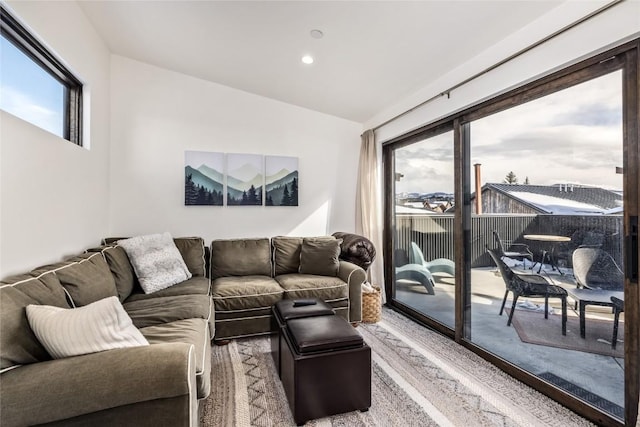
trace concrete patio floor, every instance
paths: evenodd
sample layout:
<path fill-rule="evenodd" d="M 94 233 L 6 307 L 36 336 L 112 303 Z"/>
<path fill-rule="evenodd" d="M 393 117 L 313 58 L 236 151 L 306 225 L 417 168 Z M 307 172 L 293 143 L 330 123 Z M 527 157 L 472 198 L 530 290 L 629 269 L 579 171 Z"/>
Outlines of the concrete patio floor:
<path fill-rule="evenodd" d="M 471 322 L 471 342 L 535 375 L 549 372 L 622 407 L 624 406 L 624 359 L 584 352 L 522 342 L 513 326 L 507 326 L 507 314 L 498 315 L 505 290 L 505 285 L 496 268 L 474 268 L 471 272 L 472 293 Z M 405 304 L 452 328 L 454 324 L 454 278 L 445 274 L 436 276 L 435 295 L 428 295 L 424 287 L 416 282 L 399 281 L 396 288 L 396 299 Z M 613 315 L 608 307 L 587 306 L 587 328 L 589 319 L 609 319 L 613 323 Z M 565 287 L 576 287 L 570 270 L 562 269 L 568 273 L 562 276 L 550 271 L 542 274 L 550 277 L 555 284 Z M 569 297 L 568 304 L 568 316 L 578 316 L 573 307 L 573 302 Z M 560 300 L 550 300 L 550 306 L 554 307 L 556 313 L 560 313 Z M 512 294 L 510 293 L 505 307 L 510 307 Z M 529 299 L 536 304 L 543 303 L 543 299 Z"/>

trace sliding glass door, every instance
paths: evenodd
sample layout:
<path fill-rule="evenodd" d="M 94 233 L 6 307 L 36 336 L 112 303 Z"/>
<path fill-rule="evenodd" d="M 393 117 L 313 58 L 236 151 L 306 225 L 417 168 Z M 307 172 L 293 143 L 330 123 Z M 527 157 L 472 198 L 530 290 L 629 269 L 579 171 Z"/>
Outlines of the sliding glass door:
<path fill-rule="evenodd" d="M 624 301 L 623 218 L 623 174 L 622 71 L 618 70 L 514 107 L 470 122 L 470 158 L 475 167 L 471 176 L 475 177 L 470 195 L 471 227 L 471 318 L 469 335 L 471 342 L 482 348 L 615 418 L 624 419 L 624 313 L 615 321 L 614 298 Z M 615 325 L 619 328 L 616 342 L 612 342 Z M 549 300 L 545 315 L 545 294 Z"/>
<path fill-rule="evenodd" d="M 455 339 L 508 372 L 600 425 L 634 424 L 637 417 L 640 377 L 637 228 L 640 172 L 638 54 L 640 42 L 634 41 L 385 143 L 382 148 L 385 173 L 385 274 L 388 304 Z"/>
<path fill-rule="evenodd" d="M 395 232 L 393 237 L 394 259 L 394 280 L 395 300 L 426 317 L 451 329 L 455 327 L 454 314 L 455 280 L 453 225 L 454 215 L 454 180 L 453 131 L 426 135 L 419 140 L 394 151 L 394 162 Z"/>

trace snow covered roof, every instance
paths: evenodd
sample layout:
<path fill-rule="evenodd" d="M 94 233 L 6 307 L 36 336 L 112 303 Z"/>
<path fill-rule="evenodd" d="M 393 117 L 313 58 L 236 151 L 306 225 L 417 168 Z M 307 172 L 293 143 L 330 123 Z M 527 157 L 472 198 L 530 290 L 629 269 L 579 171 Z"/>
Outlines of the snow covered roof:
<path fill-rule="evenodd" d="M 509 193 L 514 197 L 527 202 L 550 213 L 562 215 L 578 213 L 585 214 L 594 214 L 603 213 L 603 209 L 592 205 L 562 198 L 526 192 L 518 192 L 514 191 Z"/>
<path fill-rule="evenodd" d="M 435 214 L 435 212 L 431 210 L 423 208 L 417 208 L 406 206 L 396 205 L 395 209 L 396 213 L 405 214 L 414 214 L 431 215 Z"/>
<path fill-rule="evenodd" d="M 597 187 L 570 185 L 559 185 L 549 186 L 487 183 L 482 190 L 493 189 L 509 196 L 538 210 L 542 213 L 555 214 L 607 214 L 618 213 L 622 211 L 622 195 L 618 192 Z"/>

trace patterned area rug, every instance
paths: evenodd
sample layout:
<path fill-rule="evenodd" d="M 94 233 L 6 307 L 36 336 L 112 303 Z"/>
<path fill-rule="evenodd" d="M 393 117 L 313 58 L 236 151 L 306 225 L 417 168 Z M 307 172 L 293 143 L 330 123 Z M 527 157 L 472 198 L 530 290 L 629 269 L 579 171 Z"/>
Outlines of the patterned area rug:
<path fill-rule="evenodd" d="M 611 348 L 611 343 L 613 328 L 613 321 L 587 318 L 585 324 L 585 339 L 580 336 L 579 318 L 575 316 L 568 316 L 567 323 L 567 334 L 563 337 L 561 322 L 562 316 L 558 314 L 549 315 L 548 319 L 544 319 L 544 312 L 533 312 L 525 310 L 516 310 L 512 323 L 521 341 L 528 343 L 609 356 L 620 358 L 624 358 L 624 321 L 619 322 L 618 342 L 615 350 Z M 510 314 L 510 309 L 505 309 L 506 316 Z"/>
<path fill-rule="evenodd" d="M 471 352 L 449 339 L 422 327 L 392 311 L 383 309 L 383 321 L 376 324 L 361 325 L 358 330 L 372 349 L 372 406 L 368 412 L 353 412 L 308 422 L 307 426 L 510 426 L 588 426 L 592 424 L 552 400 L 512 378 Z M 285 395 L 270 354 L 270 344 L 267 336 L 235 340 L 227 346 L 213 347 L 212 368 L 212 392 L 203 405 L 201 426 L 294 426 Z"/>

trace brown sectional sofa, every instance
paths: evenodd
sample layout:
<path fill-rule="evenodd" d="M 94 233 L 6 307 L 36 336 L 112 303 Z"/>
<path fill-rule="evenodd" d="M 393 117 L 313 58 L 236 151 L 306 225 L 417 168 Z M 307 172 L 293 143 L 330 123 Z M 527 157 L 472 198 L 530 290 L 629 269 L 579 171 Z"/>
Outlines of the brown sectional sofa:
<path fill-rule="evenodd" d="M 198 426 L 198 400 L 208 396 L 211 388 L 211 340 L 270 333 L 270 309 L 274 303 L 284 298 L 320 298 L 328 302 L 339 315 L 352 322 L 361 321 L 361 285 L 365 278 L 364 269 L 340 260 L 331 274 L 300 274 L 304 238 L 281 237 L 257 239 L 215 240 L 206 248 L 202 238 L 173 239 L 193 278 L 151 294 L 143 293 L 125 251 L 111 239 L 106 239 L 107 244 L 65 261 L 35 269 L 25 274 L 7 278 L 0 282 L 0 426 L 44 425 L 55 426 L 115 425 L 158 426 Z M 130 319 L 151 345 L 111 350 L 53 360 L 29 327 L 25 312 L 26 305 L 51 305 L 64 308 L 81 307 L 104 298 L 118 296 Z M 318 258 L 306 258 L 311 261 L 311 272 Z M 312 243 L 326 238 L 307 239 Z"/>
<path fill-rule="evenodd" d="M 332 237 L 309 238 L 295 237 L 275 237 L 271 239 L 249 239 L 215 240 L 211 243 L 211 268 L 212 294 L 215 310 L 215 338 L 218 340 L 270 333 L 271 306 L 282 299 L 293 299 L 316 298 L 323 300 L 332 306 L 337 314 L 351 322 L 360 322 L 362 317 L 361 306 L 361 286 L 367 276 L 363 269 L 351 263 L 338 260 L 339 248 L 336 257 L 337 269 L 334 275 L 308 274 L 298 272 L 305 255 L 301 253 L 304 240 L 311 243 L 328 239 L 336 240 Z"/>
<path fill-rule="evenodd" d="M 0 426 L 44 425 L 57 426 L 169 425 L 174 426 L 198 426 L 198 400 L 209 396 L 211 363 L 210 326 L 213 320 L 209 278 L 205 277 L 205 245 L 201 238 L 182 238 L 174 241 L 194 277 L 162 291 L 147 295 L 140 289 L 124 249 L 116 245 L 106 245 L 64 262 L 38 268 L 28 273 L 3 280 L 0 285 L 0 354 L 1 358 L 0 395 Z M 66 308 L 79 307 L 110 296 L 117 296 L 135 325 L 149 342 L 149 346 L 125 348 L 53 360 L 39 342 L 31 330 L 25 315 L 25 307 L 30 304 L 43 304 Z"/>

